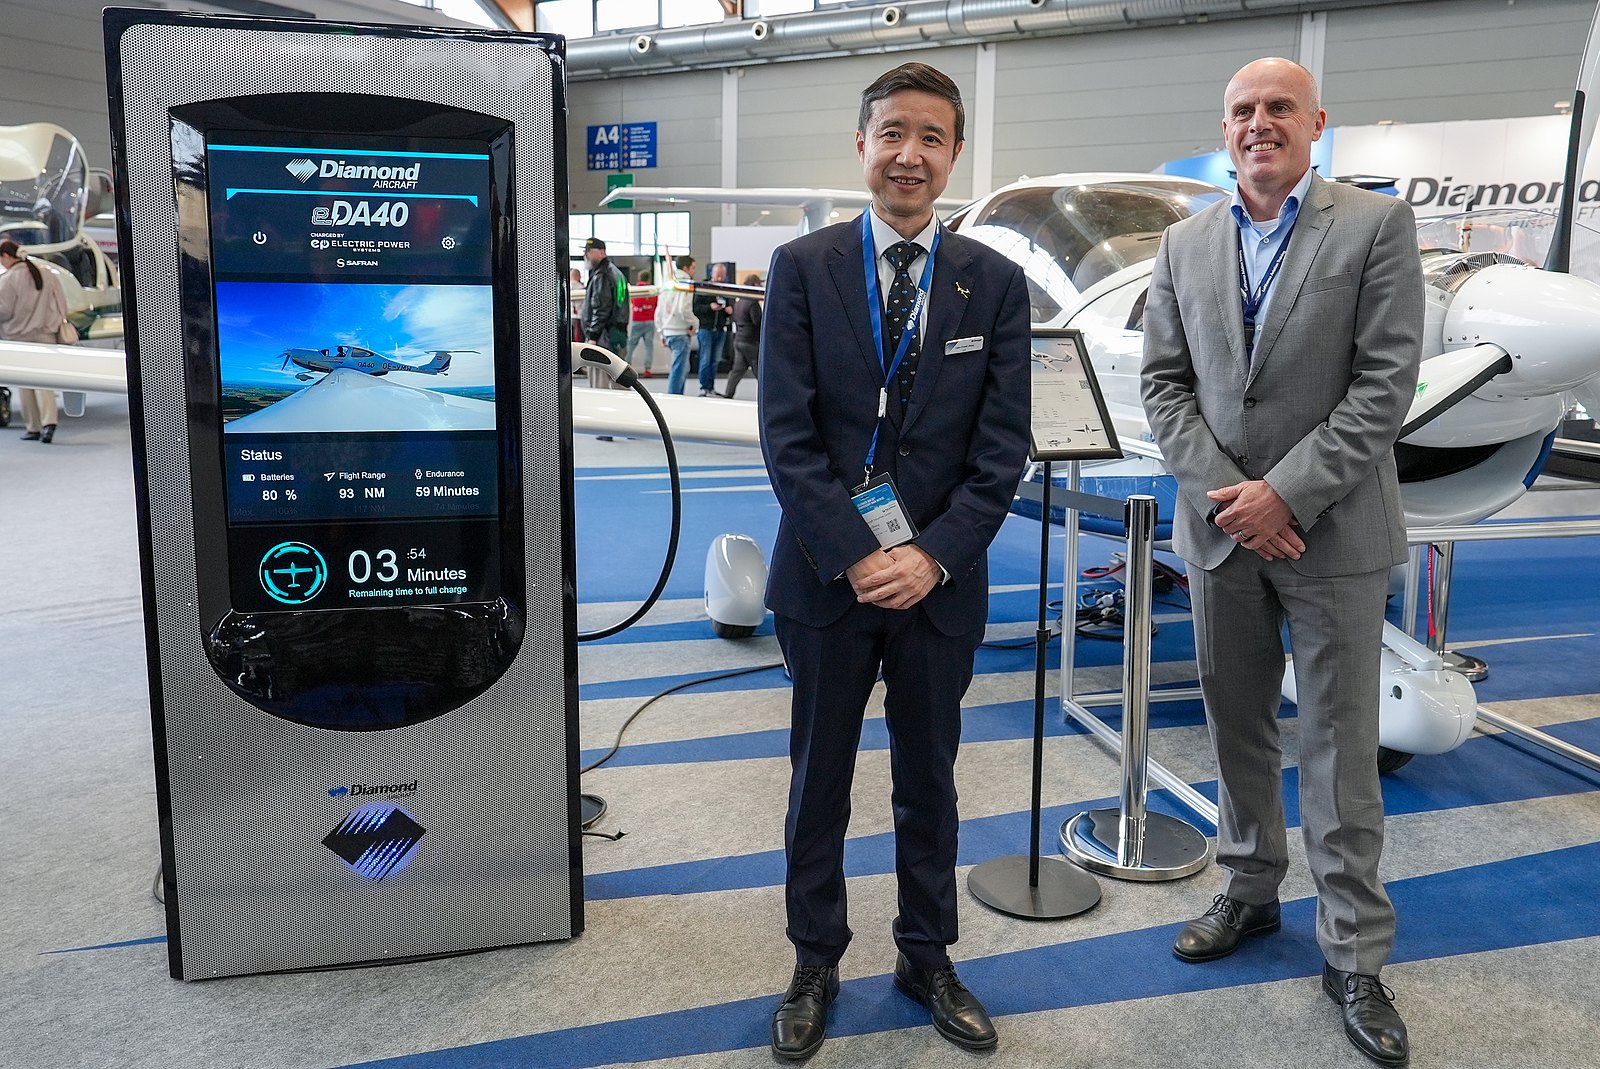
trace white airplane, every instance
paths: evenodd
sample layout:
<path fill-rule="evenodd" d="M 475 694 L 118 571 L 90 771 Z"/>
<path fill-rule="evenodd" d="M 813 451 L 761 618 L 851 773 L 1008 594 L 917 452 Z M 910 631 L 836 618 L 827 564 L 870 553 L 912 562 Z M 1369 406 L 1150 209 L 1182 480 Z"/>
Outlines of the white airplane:
<path fill-rule="evenodd" d="M 110 192 L 110 179 L 102 172 L 89 170 L 81 144 L 65 129 L 49 122 L 0 127 L 0 238 L 14 240 L 43 267 L 51 271 L 62 284 L 71 317 L 85 340 L 118 339 L 123 335 L 119 270 L 84 231 L 85 220 L 99 213 Z"/>
<path fill-rule="evenodd" d="M 17 126 L 0 126 L 0 239 L 14 240 L 44 269 L 50 271 L 61 284 L 71 320 L 84 341 L 90 344 L 117 344 L 123 333 L 119 272 L 116 266 L 85 230 L 85 221 L 109 205 L 111 184 L 109 174 L 89 169 L 80 142 L 66 130 L 52 123 L 33 123 Z M 8 385 L 20 385 L 0 375 L 0 427 L 8 424 L 12 414 Z M 69 416 L 83 413 L 83 393 L 67 390 L 64 407 Z"/>
<path fill-rule="evenodd" d="M 311 373 L 328 373 L 341 368 L 347 368 L 372 376 L 384 376 L 392 372 L 406 372 L 429 375 L 447 374 L 453 355 L 479 352 L 475 350 L 429 350 L 430 361 L 420 365 L 409 365 L 361 346 L 340 344 L 331 349 L 289 348 L 284 351 L 282 368 L 286 369 L 290 362 L 303 369 L 294 376 L 301 381 L 308 381 L 313 377 Z"/>

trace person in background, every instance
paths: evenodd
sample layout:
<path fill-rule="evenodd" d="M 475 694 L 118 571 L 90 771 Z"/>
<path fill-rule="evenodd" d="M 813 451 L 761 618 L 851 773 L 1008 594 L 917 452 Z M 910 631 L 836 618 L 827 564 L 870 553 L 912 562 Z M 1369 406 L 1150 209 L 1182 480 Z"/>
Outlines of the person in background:
<path fill-rule="evenodd" d="M 569 335 L 574 342 L 584 341 L 581 310 L 584 288 L 583 273 L 576 267 L 569 269 Z"/>
<path fill-rule="evenodd" d="M 53 344 L 61 342 L 60 332 L 67 315 L 67 304 L 60 284 L 53 273 L 33 263 L 13 240 L 0 241 L 0 307 L 0 340 Z M 54 390 L 24 388 L 20 390 L 26 430 L 22 439 L 47 444 L 52 442 L 57 429 L 58 409 Z"/>
<path fill-rule="evenodd" d="M 728 398 L 735 397 L 738 384 L 746 371 L 757 372 L 762 320 L 762 299 L 741 296 L 735 301 L 732 315 L 734 327 L 733 359 L 724 396 Z M 743 284 L 749 286 L 761 286 L 761 279 L 756 273 L 750 273 L 743 279 Z"/>
<path fill-rule="evenodd" d="M 696 294 L 693 299 L 693 313 L 698 323 L 699 373 L 700 397 L 714 396 L 716 372 L 728 334 L 732 304 L 731 299 L 711 294 Z M 728 280 L 726 265 L 717 263 L 712 266 L 709 282 L 724 283 Z"/>
<path fill-rule="evenodd" d="M 605 241 L 592 237 L 585 242 L 585 258 L 590 267 L 582 313 L 584 339 L 620 355 L 626 349 L 629 318 L 629 309 L 618 297 L 625 282 L 618 267 L 607 257 Z"/>
<path fill-rule="evenodd" d="M 667 392 L 680 395 L 684 393 L 689 361 L 690 334 L 695 328 L 696 322 L 692 313 L 690 292 L 686 288 L 691 282 L 695 262 L 692 256 L 683 255 L 676 258 L 671 288 L 663 287 L 659 295 L 655 319 L 655 324 L 664 344 L 672 355 Z"/>
<path fill-rule="evenodd" d="M 641 378 L 650 378 L 656 334 L 654 319 L 660 297 L 633 291 L 630 295 L 630 324 L 624 359 L 638 368 Z M 644 288 L 650 285 L 651 277 L 649 269 L 639 269 L 637 285 Z M 642 361 L 634 365 L 633 356 L 635 347 L 643 347 Z"/>

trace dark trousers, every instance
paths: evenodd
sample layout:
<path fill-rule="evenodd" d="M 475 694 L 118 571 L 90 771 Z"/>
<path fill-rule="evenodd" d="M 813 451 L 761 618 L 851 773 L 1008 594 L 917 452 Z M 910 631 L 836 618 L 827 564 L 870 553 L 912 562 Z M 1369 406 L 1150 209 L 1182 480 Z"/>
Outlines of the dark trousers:
<path fill-rule="evenodd" d="M 960 701 L 972 679 L 975 653 L 983 630 L 953 638 L 940 633 L 920 610 L 897 611 L 856 604 L 828 628 L 812 628 L 780 615 L 776 617 L 777 636 L 793 679 L 791 754 L 792 775 L 786 833 L 788 934 L 801 965 L 836 964 L 850 942 L 843 857 L 855 761 L 866 704 L 881 668 L 886 687 L 884 709 L 889 736 L 899 909 L 893 932 L 897 947 L 919 968 L 939 968 L 958 935 L 955 874 L 958 825 L 953 769 L 960 738 Z"/>
<path fill-rule="evenodd" d="M 736 334 L 733 350 L 733 358 L 724 395 L 730 398 L 734 397 L 738 385 L 746 371 L 755 372 L 757 368 L 758 347 L 754 344 L 740 345 L 740 339 L 744 336 Z"/>

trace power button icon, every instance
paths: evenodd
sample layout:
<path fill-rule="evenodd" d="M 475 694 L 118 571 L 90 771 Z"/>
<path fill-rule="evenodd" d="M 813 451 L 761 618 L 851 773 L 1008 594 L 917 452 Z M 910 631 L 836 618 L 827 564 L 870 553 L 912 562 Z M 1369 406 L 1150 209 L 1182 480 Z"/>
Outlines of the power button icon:
<path fill-rule="evenodd" d="M 257 245 L 265 245 L 268 239 L 267 233 L 258 230 L 252 234 L 252 241 Z"/>

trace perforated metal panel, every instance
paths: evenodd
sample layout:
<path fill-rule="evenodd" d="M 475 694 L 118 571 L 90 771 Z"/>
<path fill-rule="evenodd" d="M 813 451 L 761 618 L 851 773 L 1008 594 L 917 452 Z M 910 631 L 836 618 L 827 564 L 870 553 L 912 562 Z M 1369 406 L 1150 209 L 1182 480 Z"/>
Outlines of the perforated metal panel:
<path fill-rule="evenodd" d="M 563 123 L 558 61 L 538 40 L 514 35 L 307 27 L 261 30 L 249 20 L 211 19 L 209 25 L 151 14 L 162 21 L 129 27 L 107 50 L 113 75 L 120 71 L 126 217 L 124 256 L 132 261 L 142 423 L 149 531 L 146 564 L 151 582 L 158 748 L 164 741 L 169 879 L 184 979 L 438 954 L 571 936 L 575 927 L 575 824 L 568 800 L 575 773 L 568 760 L 575 697 L 567 691 L 570 605 L 564 594 L 565 505 L 563 392 L 557 359 L 564 325 L 565 249 L 557 249 L 561 154 L 552 139 Z M 215 675 L 203 649 L 199 618 L 178 276 L 178 241 L 168 108 L 204 100 L 288 92 L 360 92 L 420 99 L 514 121 L 528 626 L 520 654 L 502 680 L 459 709 L 411 727 L 361 732 L 326 731 L 280 720 L 239 699 Z M 374 880 L 354 872 L 322 840 L 368 799 L 329 793 L 352 784 L 409 784 L 417 791 L 383 799 L 403 807 L 424 830 L 407 867 Z"/>

